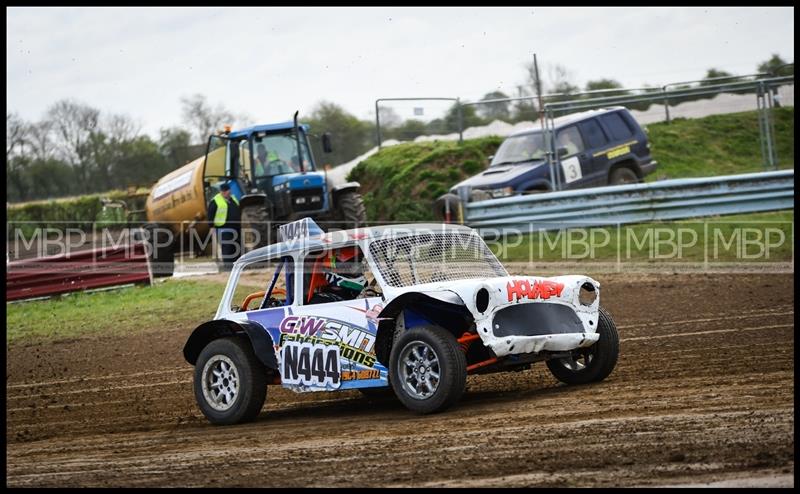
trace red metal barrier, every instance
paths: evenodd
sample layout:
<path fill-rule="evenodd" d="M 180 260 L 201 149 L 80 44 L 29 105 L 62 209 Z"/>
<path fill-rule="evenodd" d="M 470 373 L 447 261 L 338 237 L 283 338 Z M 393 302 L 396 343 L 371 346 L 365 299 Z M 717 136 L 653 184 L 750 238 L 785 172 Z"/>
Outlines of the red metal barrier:
<path fill-rule="evenodd" d="M 69 292 L 134 283 L 145 283 L 152 284 L 152 274 L 144 243 L 139 243 L 103 249 L 84 250 L 67 254 L 28 259 L 7 263 L 7 282 L 6 297 L 7 301 L 46 296 Z"/>

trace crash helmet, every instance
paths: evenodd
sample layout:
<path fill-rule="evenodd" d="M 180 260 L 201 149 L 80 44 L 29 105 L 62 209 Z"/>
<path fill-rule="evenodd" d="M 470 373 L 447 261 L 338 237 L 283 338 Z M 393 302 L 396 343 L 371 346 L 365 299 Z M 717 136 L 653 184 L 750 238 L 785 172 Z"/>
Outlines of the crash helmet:
<path fill-rule="evenodd" d="M 358 248 L 354 246 L 340 249 L 329 257 L 329 265 L 326 270 L 325 276 L 329 285 L 354 291 L 360 292 L 369 284 L 364 274 L 364 261 Z"/>

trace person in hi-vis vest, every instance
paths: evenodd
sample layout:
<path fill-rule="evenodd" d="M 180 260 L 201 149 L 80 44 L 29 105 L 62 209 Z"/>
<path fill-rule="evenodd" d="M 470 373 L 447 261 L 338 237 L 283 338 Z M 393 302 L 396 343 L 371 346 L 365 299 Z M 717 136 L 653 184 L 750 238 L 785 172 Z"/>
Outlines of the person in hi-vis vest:
<path fill-rule="evenodd" d="M 217 239 L 221 249 L 221 258 L 223 270 L 229 271 L 232 267 L 233 262 L 243 253 L 243 246 L 241 230 L 241 211 L 238 200 L 232 194 L 229 184 L 225 183 L 220 186 L 220 192 L 213 197 L 208 206 L 209 226 L 215 228 L 217 233 Z"/>

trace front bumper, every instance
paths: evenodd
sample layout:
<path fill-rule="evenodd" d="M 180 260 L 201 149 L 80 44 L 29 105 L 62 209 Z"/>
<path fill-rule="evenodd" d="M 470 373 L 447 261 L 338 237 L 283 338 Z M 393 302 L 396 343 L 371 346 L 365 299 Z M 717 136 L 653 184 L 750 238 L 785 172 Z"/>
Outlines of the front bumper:
<path fill-rule="evenodd" d="M 598 341 L 599 335 L 596 330 L 599 319 L 599 284 L 590 278 L 583 276 L 562 276 L 552 278 L 516 277 L 495 281 L 484 286 L 490 294 L 489 304 L 482 313 L 476 305 L 476 329 L 484 344 L 492 350 L 496 356 L 501 357 L 505 355 L 535 353 L 543 351 L 567 351 L 591 345 Z M 588 282 L 597 292 L 597 296 L 590 305 L 584 305 L 579 301 L 581 287 Z"/>
<path fill-rule="evenodd" d="M 642 172 L 642 176 L 646 176 L 655 171 L 658 165 L 657 161 L 653 160 L 648 163 L 645 164 L 640 166 L 640 168 Z"/>

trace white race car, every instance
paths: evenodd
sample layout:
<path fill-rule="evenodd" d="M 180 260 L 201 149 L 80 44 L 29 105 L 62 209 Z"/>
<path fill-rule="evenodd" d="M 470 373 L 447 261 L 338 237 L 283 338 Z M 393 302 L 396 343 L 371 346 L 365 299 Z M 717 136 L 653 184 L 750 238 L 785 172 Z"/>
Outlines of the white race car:
<path fill-rule="evenodd" d="M 421 414 L 441 411 L 457 402 L 464 392 L 467 375 L 525 369 L 535 362 L 544 361 L 556 379 L 569 384 L 601 381 L 612 372 L 618 357 L 618 334 L 612 318 L 599 304 L 599 282 L 582 275 L 543 277 L 510 275 L 477 233 L 468 227 L 442 224 L 394 225 L 324 233 L 312 220 L 304 219 L 281 227 L 282 241 L 247 253 L 235 263 L 215 318 L 196 327 L 183 348 L 184 358 L 195 367 L 194 390 L 199 407 L 212 424 L 233 424 L 255 419 L 264 404 L 268 385 L 279 385 L 300 392 L 357 389 L 368 395 L 393 392 L 406 407 Z M 234 299 L 247 285 L 244 278 L 264 289 L 247 294 L 238 306 Z"/>

